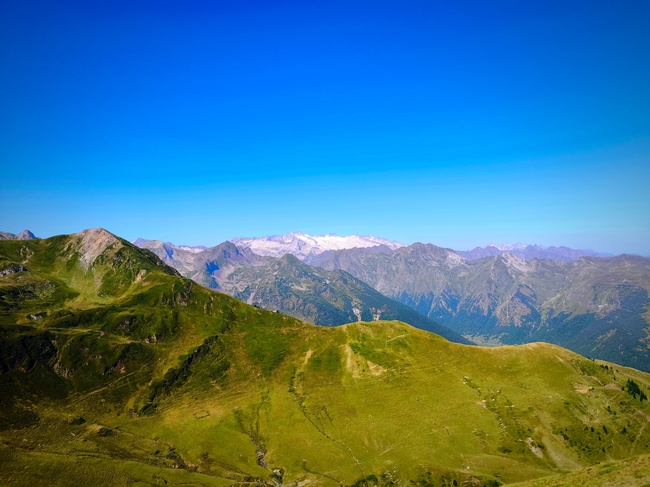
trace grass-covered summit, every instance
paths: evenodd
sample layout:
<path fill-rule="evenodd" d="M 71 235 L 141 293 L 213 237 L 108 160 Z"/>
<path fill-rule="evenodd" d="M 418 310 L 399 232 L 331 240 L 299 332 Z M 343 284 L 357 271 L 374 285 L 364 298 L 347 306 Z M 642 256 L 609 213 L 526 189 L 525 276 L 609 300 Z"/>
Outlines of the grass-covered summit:
<path fill-rule="evenodd" d="M 531 480 L 608 462 L 646 466 L 640 475 L 648 475 L 647 462 L 631 458 L 650 451 L 650 408 L 639 392 L 649 393 L 650 375 L 633 370 L 587 359 L 559 347 L 543 344 L 496 348 L 464 346 L 396 321 L 365 322 L 330 328 L 310 325 L 290 317 L 256 308 L 182 278 L 152 254 L 99 229 L 44 240 L 0 241 L 0 484 L 5 485 L 354 485 L 492 485 Z"/>

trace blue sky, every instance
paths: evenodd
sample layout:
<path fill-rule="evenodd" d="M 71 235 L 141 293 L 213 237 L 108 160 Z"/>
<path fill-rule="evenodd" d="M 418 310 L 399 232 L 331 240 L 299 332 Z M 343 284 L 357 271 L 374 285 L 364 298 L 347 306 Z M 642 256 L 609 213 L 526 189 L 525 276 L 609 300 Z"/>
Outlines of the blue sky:
<path fill-rule="evenodd" d="M 213 245 L 233 236 L 258 236 L 298 230 L 308 233 L 370 234 L 409 243 L 421 241 L 463 250 L 488 243 L 524 242 L 650 255 L 650 30 L 650 2 L 633 2 L 407 2 L 68 2 L 0 2 L 0 230 L 16 233 L 26 228 L 43 237 L 100 226 L 126 238 L 155 238 L 182 244 Z"/>

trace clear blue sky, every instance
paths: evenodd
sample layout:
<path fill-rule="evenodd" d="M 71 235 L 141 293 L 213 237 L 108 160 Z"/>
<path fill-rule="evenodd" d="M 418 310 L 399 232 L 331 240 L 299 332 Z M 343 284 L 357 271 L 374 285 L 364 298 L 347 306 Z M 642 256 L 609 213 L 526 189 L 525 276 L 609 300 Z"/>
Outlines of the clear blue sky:
<path fill-rule="evenodd" d="M 43 237 L 100 226 L 126 238 L 155 238 L 182 244 L 213 245 L 233 236 L 258 236 L 300 230 L 309 233 L 369 234 L 411 243 L 418 240 L 463 250 L 488 243 L 523 242 L 650 255 L 650 5 L 649 1 L 387 2 L 191 2 L 79 2 L 22 0 L 0 2 L 0 230 L 18 232 L 26 228 Z"/>

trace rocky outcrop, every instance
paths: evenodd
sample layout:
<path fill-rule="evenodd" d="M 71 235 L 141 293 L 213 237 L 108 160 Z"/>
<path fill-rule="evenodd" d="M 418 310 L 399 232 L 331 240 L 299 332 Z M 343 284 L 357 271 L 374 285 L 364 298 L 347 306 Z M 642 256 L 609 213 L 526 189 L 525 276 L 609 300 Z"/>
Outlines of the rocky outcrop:
<path fill-rule="evenodd" d="M 38 238 L 29 230 L 25 230 L 18 234 L 14 234 L 6 232 L 0 232 L 0 240 L 29 240 Z"/>

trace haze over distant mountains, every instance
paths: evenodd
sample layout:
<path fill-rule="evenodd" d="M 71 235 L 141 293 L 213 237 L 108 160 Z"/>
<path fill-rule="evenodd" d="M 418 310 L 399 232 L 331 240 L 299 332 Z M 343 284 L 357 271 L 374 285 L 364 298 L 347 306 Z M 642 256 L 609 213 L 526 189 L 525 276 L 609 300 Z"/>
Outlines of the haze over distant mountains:
<path fill-rule="evenodd" d="M 612 255 L 595 252 L 591 250 L 573 249 L 563 246 L 550 246 L 530 245 L 518 243 L 513 245 L 489 245 L 485 247 L 477 247 L 469 251 L 456 251 L 457 254 L 467 259 L 479 259 L 484 257 L 501 255 L 507 253 L 518 256 L 526 260 L 539 259 L 547 259 L 561 261 L 574 261 L 584 256 L 599 257 L 607 257 Z"/>
<path fill-rule="evenodd" d="M 286 254 L 291 254 L 308 263 L 318 261 L 315 257 L 327 252 L 356 248 L 376 248 L 376 250 L 394 250 L 407 245 L 379 237 L 354 235 L 343 237 L 333 234 L 311 236 L 301 232 L 293 232 L 288 234 L 251 238 L 236 237 L 229 240 L 238 246 L 250 248 L 256 255 L 266 256 L 281 257 Z M 535 258 L 565 261 L 572 261 L 584 256 L 601 257 L 607 257 L 612 255 L 581 249 L 574 249 L 564 246 L 546 246 L 517 243 L 500 245 L 490 244 L 484 247 L 479 247 L 466 251 L 454 251 L 462 257 L 470 260 L 509 253 L 530 260 Z"/>

